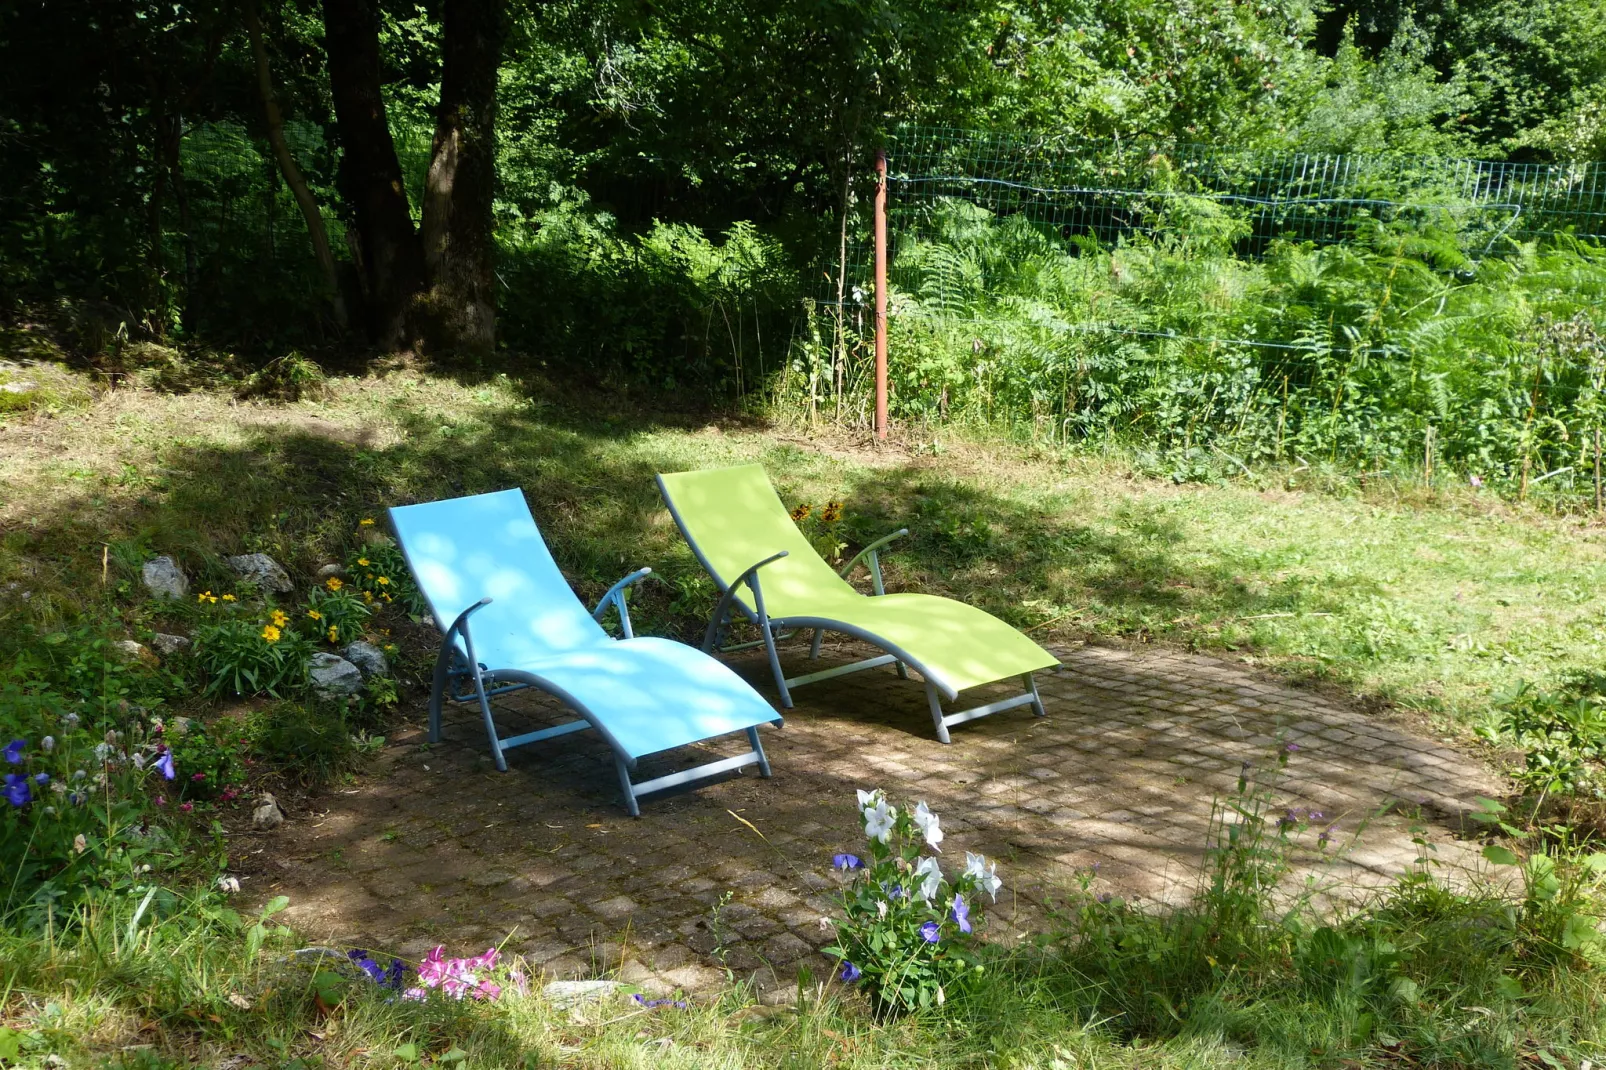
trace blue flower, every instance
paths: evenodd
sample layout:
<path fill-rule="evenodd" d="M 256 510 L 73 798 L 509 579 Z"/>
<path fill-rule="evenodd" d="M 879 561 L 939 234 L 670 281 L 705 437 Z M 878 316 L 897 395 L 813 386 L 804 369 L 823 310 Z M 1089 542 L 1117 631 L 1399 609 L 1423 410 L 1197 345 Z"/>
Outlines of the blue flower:
<path fill-rule="evenodd" d="M 86 802 L 87 798 L 86 794 L 82 792 L 71 792 L 67 797 L 69 802 L 75 806 L 81 806 Z"/>
<path fill-rule="evenodd" d="M 923 940 L 929 944 L 935 944 L 939 942 L 940 936 L 940 928 L 937 922 L 933 921 L 928 921 L 920 926 L 919 932 Z"/>
<path fill-rule="evenodd" d="M 348 952 L 348 958 L 368 976 L 374 982 L 380 984 L 386 983 L 386 971 L 371 958 L 365 950 L 355 949 Z"/>
<path fill-rule="evenodd" d="M 28 804 L 33 799 L 27 776 L 23 774 L 6 774 L 4 794 L 13 807 L 20 808 Z"/>
<path fill-rule="evenodd" d="M 860 858 L 850 853 L 841 853 L 833 856 L 833 864 L 834 868 L 845 871 L 849 871 L 861 868 L 863 863 Z"/>
<path fill-rule="evenodd" d="M 390 965 L 386 970 L 382 984 L 399 992 L 402 988 L 405 976 L 410 968 L 399 958 L 393 958 Z"/>
<path fill-rule="evenodd" d="M 633 1000 L 639 1005 L 647 1009 L 654 1009 L 667 1006 L 683 1010 L 688 1007 L 688 1003 L 684 1001 L 665 998 L 661 999 L 648 999 L 639 993 L 633 994 Z"/>
<path fill-rule="evenodd" d="M 173 756 L 171 751 L 165 751 L 155 764 L 155 768 L 159 770 L 168 781 L 175 780 L 176 773 Z"/>
<path fill-rule="evenodd" d="M 962 895 L 955 894 L 952 909 L 952 917 L 961 932 L 967 934 L 972 933 L 972 925 L 969 919 L 970 911 Z"/>
<path fill-rule="evenodd" d="M 850 984 L 854 983 L 860 979 L 862 975 L 862 971 L 852 963 L 844 960 L 842 969 L 840 975 L 842 981 Z"/>
<path fill-rule="evenodd" d="M 49 785 L 51 779 L 49 774 L 41 772 L 37 774 L 34 778 L 35 783 L 41 786 Z"/>
<path fill-rule="evenodd" d="M 11 764 L 22 764 L 22 753 L 26 746 L 26 739 L 13 739 L 0 752 L 4 757 L 5 761 Z"/>

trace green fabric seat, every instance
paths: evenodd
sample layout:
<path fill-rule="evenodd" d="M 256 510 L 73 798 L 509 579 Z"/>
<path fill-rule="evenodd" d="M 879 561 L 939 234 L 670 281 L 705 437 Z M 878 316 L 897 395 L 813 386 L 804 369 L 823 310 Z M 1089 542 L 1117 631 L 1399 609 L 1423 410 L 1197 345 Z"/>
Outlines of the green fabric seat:
<path fill-rule="evenodd" d="M 759 626 L 785 704 L 791 706 L 789 688 L 863 668 L 892 663 L 913 668 L 926 680 L 940 737 L 947 741 L 946 726 L 1028 702 L 1042 713 L 1031 673 L 1059 665 L 1053 655 L 1010 626 L 979 609 L 950 599 L 922 594 L 883 594 L 877 554 L 887 539 L 870 546 L 848 568 L 865 558 L 878 594 L 862 595 L 816 553 L 779 498 L 761 465 L 659 475 L 658 483 L 672 515 L 697 557 L 724 594 L 705 639 L 705 649 L 715 649 L 730 615 L 737 612 Z M 857 636 L 887 651 L 887 656 L 787 680 L 773 651 L 776 630 L 809 629 L 815 632 L 812 656 L 818 656 L 820 633 L 833 630 Z M 1027 694 L 960 714 L 942 716 L 938 694 L 951 700 L 965 689 L 1017 677 L 1025 679 Z"/>

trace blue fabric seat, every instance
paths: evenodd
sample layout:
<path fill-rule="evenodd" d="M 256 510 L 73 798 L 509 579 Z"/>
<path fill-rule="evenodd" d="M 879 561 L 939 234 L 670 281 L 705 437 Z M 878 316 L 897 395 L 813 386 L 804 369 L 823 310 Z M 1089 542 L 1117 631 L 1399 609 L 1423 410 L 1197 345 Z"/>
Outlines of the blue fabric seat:
<path fill-rule="evenodd" d="M 633 636 L 627 604 L 628 587 L 651 571 L 643 568 L 619 581 L 591 611 L 578 600 L 554 562 L 519 490 L 509 490 L 389 509 L 390 519 L 412 572 L 444 635 L 430 699 L 430 740 L 438 742 L 444 701 L 478 701 L 497 768 L 506 771 L 505 750 L 594 728 L 614 752 L 627 810 L 637 817 L 640 796 L 756 764 L 764 777 L 771 775 L 756 728 L 764 723 L 781 724 L 783 719 L 747 683 L 715 659 L 691 647 L 663 639 Z M 580 720 L 512 738 L 499 735 L 489 697 L 527 686 L 546 691 L 576 711 Z M 646 782 L 631 781 L 640 757 L 737 732 L 745 733 L 751 748 L 742 754 Z M 624 640 L 613 639 L 599 622 L 610 608 L 618 610 Z"/>

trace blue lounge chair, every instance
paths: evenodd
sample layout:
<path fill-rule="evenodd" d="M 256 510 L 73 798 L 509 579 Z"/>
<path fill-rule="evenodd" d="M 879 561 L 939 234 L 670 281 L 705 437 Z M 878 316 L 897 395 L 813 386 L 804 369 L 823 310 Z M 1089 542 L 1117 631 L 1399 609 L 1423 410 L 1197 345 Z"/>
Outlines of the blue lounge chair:
<path fill-rule="evenodd" d="M 389 514 L 403 552 L 445 638 L 436 664 L 429 710 L 431 743 L 440 740 L 443 701 L 478 702 L 498 770 L 506 771 L 505 750 L 592 728 L 611 746 L 628 812 L 639 817 L 638 797 L 757 764 L 763 777 L 771 775 L 756 729 L 764 723 L 782 724 L 782 718 L 742 679 L 707 654 L 667 639 L 633 636 L 626 600 L 627 587 L 651 572 L 646 567 L 621 579 L 589 613 L 559 572 L 518 489 L 389 509 Z M 505 739 L 499 735 L 488 698 L 530 686 L 550 693 L 577 712 L 581 720 Z M 631 782 L 640 757 L 736 732 L 745 732 L 751 748 L 745 753 L 644 782 Z M 598 623 L 610 607 L 617 609 L 624 639 L 616 642 Z"/>

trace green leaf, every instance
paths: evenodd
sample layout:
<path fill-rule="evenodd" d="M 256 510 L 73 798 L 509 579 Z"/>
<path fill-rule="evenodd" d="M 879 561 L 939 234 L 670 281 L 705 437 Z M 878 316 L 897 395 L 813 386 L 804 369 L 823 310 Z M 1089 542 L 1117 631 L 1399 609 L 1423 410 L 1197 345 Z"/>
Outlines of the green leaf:
<path fill-rule="evenodd" d="M 1596 873 L 1606 872 L 1606 853 L 1597 852 L 1586 856 L 1580 859 L 1580 864 L 1592 871 Z"/>
<path fill-rule="evenodd" d="M 445 1063 L 453 1063 L 462 1061 L 467 1058 L 467 1052 L 455 1046 L 438 1057 L 436 1062 Z"/>
<path fill-rule="evenodd" d="M 1495 989 L 1503 998 L 1514 1000 L 1524 998 L 1526 993 L 1521 983 L 1517 978 L 1507 975 L 1503 975 L 1495 982 Z"/>
<path fill-rule="evenodd" d="M 17 1031 L 8 1027 L 0 1026 L 0 1060 L 14 1062 L 19 1058 L 21 1043 L 21 1034 Z"/>
<path fill-rule="evenodd" d="M 1420 988 L 1415 982 L 1408 978 L 1401 977 L 1396 979 L 1390 989 L 1394 997 L 1404 1002 L 1411 1003 L 1417 1001 L 1420 997 Z"/>
<path fill-rule="evenodd" d="M 1574 914 L 1569 916 L 1563 927 L 1561 939 L 1563 947 L 1570 949 L 1579 949 L 1589 945 L 1600 939 L 1598 927 L 1598 919 L 1584 914 Z"/>
<path fill-rule="evenodd" d="M 1517 855 L 1507 848 L 1500 845 L 1489 845 L 1483 849 L 1482 856 L 1488 861 L 1496 865 L 1517 865 L 1520 860 Z"/>
<path fill-rule="evenodd" d="M 263 908 L 260 915 L 260 920 L 265 920 L 275 914 L 283 910 L 288 906 L 290 901 L 287 896 L 281 895 L 269 901 Z"/>
<path fill-rule="evenodd" d="M 419 1053 L 416 1043 L 409 1042 L 396 1048 L 393 1054 L 397 1058 L 406 1062 L 411 1062 L 416 1063 L 419 1059 Z"/>

